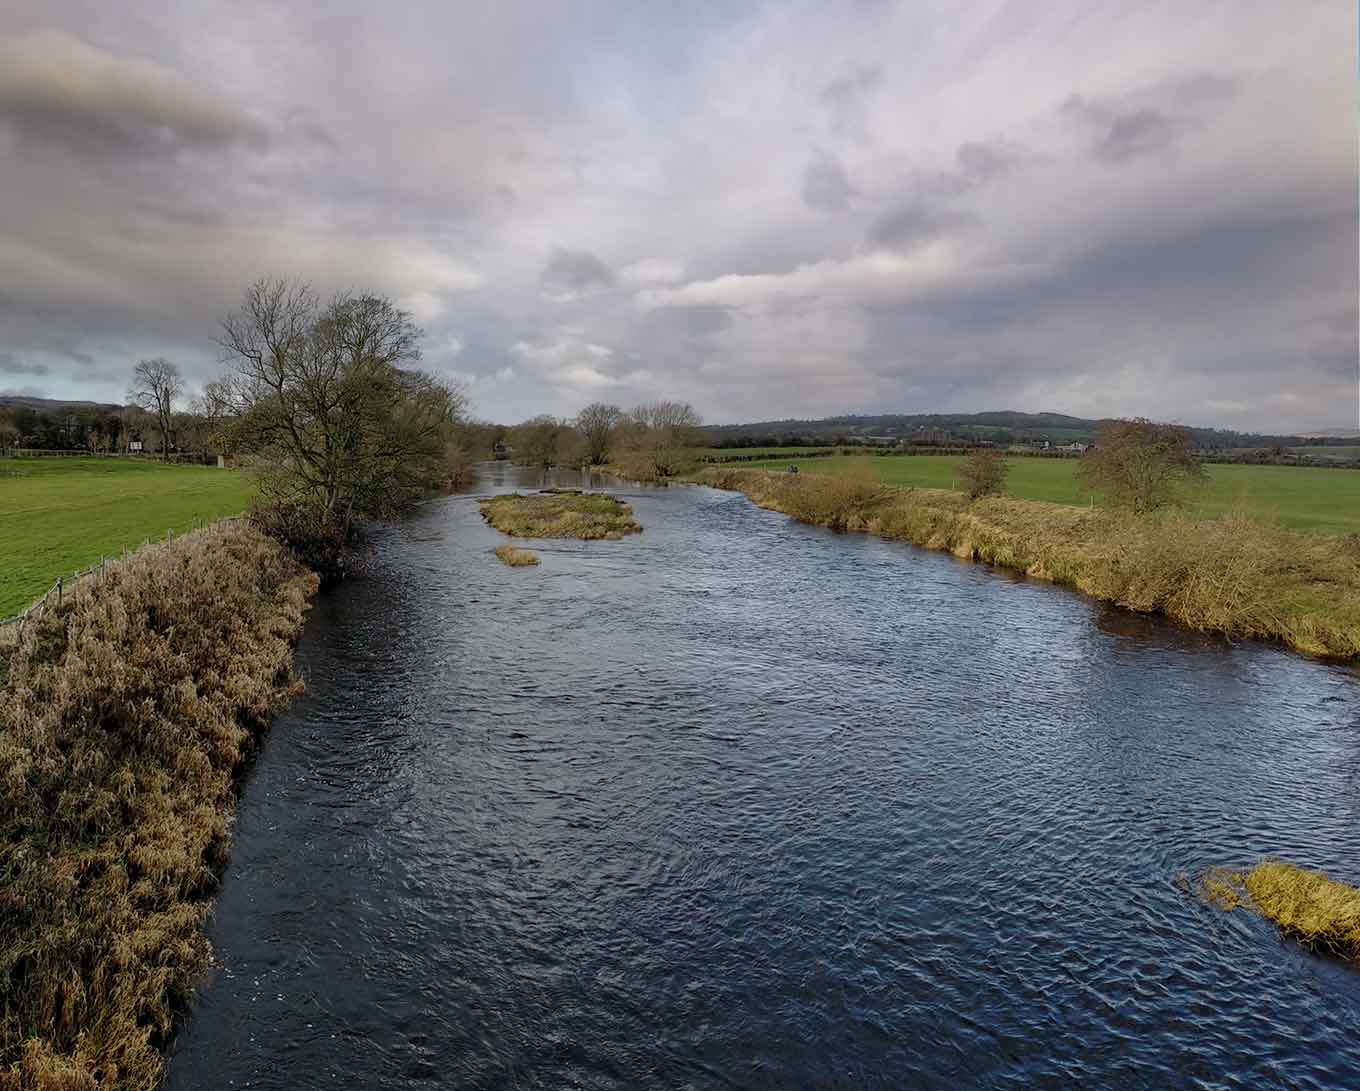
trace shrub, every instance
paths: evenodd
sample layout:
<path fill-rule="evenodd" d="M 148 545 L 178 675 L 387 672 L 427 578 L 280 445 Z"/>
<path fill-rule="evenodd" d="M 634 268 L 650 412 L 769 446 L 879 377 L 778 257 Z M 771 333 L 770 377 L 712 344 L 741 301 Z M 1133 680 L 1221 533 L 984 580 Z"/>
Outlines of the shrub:
<path fill-rule="evenodd" d="M 970 499 L 976 500 L 986 496 L 998 495 L 1003 492 L 1005 479 L 1010 468 L 997 451 L 978 447 L 972 451 L 963 459 L 960 469 L 966 492 Z"/>
<path fill-rule="evenodd" d="M 1094 447 L 1083 457 L 1077 476 L 1091 488 L 1103 494 L 1112 506 L 1125 508 L 1141 515 L 1178 503 L 1187 485 L 1205 477 L 1191 434 L 1178 426 L 1138 419 L 1109 421 L 1099 426 Z"/>
<path fill-rule="evenodd" d="M 255 503 L 249 514 L 250 523 L 258 530 L 284 547 L 300 562 L 318 574 L 325 587 L 342 581 L 348 569 L 349 552 L 346 532 L 337 522 L 326 519 L 318 506 L 304 500 L 274 499 Z"/>
<path fill-rule="evenodd" d="M 239 521 L 145 548 L 107 571 L 105 578 L 78 581 L 60 604 L 34 616 L 8 655 L 8 675 L 0 694 L 0 1089 L 35 1091 L 156 1087 L 175 1010 L 186 1003 L 209 958 L 201 926 L 227 852 L 236 772 L 270 717 L 302 687 L 292 672 L 292 648 L 317 579 L 261 534 Z"/>

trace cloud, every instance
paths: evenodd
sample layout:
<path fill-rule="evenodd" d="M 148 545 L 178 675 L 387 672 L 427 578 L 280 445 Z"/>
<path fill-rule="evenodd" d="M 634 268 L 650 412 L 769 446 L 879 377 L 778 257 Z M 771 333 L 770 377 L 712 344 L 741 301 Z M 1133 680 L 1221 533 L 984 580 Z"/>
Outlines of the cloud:
<path fill-rule="evenodd" d="M 42 376 L 48 375 L 50 370 L 47 364 L 35 363 L 28 363 L 20 360 L 11 352 L 5 351 L 0 353 L 0 375 L 15 376 L 21 375 Z"/>
<path fill-rule="evenodd" d="M 809 208 L 821 211 L 838 212 L 847 209 L 855 192 L 849 181 L 844 168 L 833 156 L 822 153 L 810 160 L 804 170 L 802 185 L 802 199 Z"/>
<path fill-rule="evenodd" d="M 671 284 L 683 280 L 685 275 L 684 267 L 680 262 L 659 258 L 646 258 L 630 264 L 620 270 L 619 279 L 622 284 L 631 287 L 639 287 L 657 284 Z"/>
<path fill-rule="evenodd" d="M 431 363 L 467 378 L 479 416 L 513 422 L 543 411 L 568 417 L 597 395 L 622 404 L 676 396 L 714 420 L 914 408 L 1036 408 L 1307 429 L 1353 424 L 1358 312 L 1353 62 L 1334 43 L 1354 40 L 1356 12 L 1344 5 L 1160 5 L 1081 0 L 1035 5 L 896 3 L 645 7 L 609 0 L 588 9 L 505 0 L 469 19 L 464 6 L 421 3 L 413 20 L 378 19 L 360 0 L 332 0 L 325 19 L 299 5 L 92 5 L 81 0 L 8 0 L 0 21 L 0 342 L 15 381 L 59 397 L 119 400 L 137 357 L 167 355 L 198 385 L 218 375 L 214 328 L 258 275 L 301 275 L 323 293 L 356 287 L 388 294 L 418 317 Z"/>
<path fill-rule="evenodd" d="M 555 247 L 540 275 L 540 280 L 546 297 L 555 301 L 570 301 L 611 288 L 615 282 L 614 274 L 596 255 L 584 250 L 579 251 Z"/>
<path fill-rule="evenodd" d="M 265 128 L 242 110 L 165 67 L 140 58 L 114 55 L 57 30 L 45 29 L 22 35 L 0 46 L 0 116 L 26 139 L 63 144 L 80 153 L 123 156 L 168 154 L 182 147 L 217 147 L 244 144 L 262 150 L 267 140 Z"/>

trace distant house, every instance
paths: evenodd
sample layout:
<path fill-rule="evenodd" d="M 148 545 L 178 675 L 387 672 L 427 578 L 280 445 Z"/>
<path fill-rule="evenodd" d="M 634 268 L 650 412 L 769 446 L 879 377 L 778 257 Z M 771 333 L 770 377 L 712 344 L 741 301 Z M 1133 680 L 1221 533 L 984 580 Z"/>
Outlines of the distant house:
<path fill-rule="evenodd" d="M 508 450 L 507 446 L 503 441 L 497 440 L 493 446 L 493 455 L 496 460 L 505 460 L 508 456 Z"/>
<path fill-rule="evenodd" d="M 1075 441 L 1065 445 L 1059 445 L 1056 450 L 1067 453 L 1077 454 L 1081 454 L 1088 450 L 1088 445 L 1079 441 Z"/>

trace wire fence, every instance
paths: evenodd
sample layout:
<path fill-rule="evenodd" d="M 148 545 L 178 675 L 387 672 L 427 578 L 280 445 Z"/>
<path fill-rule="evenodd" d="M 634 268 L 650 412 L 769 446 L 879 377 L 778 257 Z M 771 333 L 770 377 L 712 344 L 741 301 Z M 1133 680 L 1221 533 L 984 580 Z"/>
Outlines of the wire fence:
<path fill-rule="evenodd" d="M 7 618 L 0 618 L 0 637 L 6 641 L 19 639 L 27 621 L 36 619 L 46 609 L 53 606 L 60 607 L 65 598 L 79 581 L 93 579 L 98 586 L 108 578 L 110 571 L 128 559 L 138 550 L 153 543 L 172 542 L 176 536 L 173 528 L 168 528 L 164 539 L 146 539 L 134 549 L 123 548 L 120 553 L 101 555 L 99 561 L 75 572 L 58 577 L 50 587 L 24 611 Z M 243 517 L 232 516 L 210 521 L 194 520 L 189 529 L 180 532 L 179 537 L 213 526 L 221 526 L 239 521 Z"/>

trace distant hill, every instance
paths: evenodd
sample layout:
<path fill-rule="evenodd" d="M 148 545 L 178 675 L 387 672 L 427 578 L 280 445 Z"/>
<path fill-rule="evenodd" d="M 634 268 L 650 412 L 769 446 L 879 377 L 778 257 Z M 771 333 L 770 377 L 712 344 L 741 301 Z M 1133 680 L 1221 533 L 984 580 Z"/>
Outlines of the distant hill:
<path fill-rule="evenodd" d="M 1327 439 L 1360 440 L 1360 430 L 1343 428 L 1331 428 L 1310 432 L 1300 433 L 1300 437 L 1306 439 Z"/>
<path fill-rule="evenodd" d="M 80 410 L 115 411 L 124 408 L 118 404 L 76 400 L 65 400 L 17 395 L 0 394 L 0 409 L 9 408 L 26 408 L 41 412 L 68 412 Z"/>
<path fill-rule="evenodd" d="M 964 442 L 984 440 L 999 443 L 1050 442 L 1054 445 L 1091 440 L 1103 421 L 1055 413 L 1023 413 L 1010 410 L 964 414 L 911 414 L 849 415 L 813 420 L 789 419 L 707 427 L 713 445 L 724 447 L 792 445 L 820 443 L 917 440 L 932 443 Z M 1206 449 L 1285 447 L 1299 445 L 1306 439 L 1324 443 L 1342 441 L 1348 433 L 1341 429 L 1308 437 L 1298 435 L 1246 433 L 1220 429 L 1189 427 L 1198 444 Z"/>

